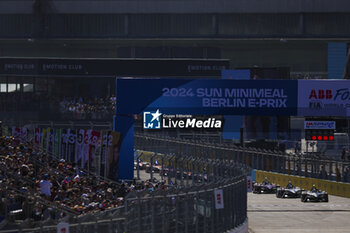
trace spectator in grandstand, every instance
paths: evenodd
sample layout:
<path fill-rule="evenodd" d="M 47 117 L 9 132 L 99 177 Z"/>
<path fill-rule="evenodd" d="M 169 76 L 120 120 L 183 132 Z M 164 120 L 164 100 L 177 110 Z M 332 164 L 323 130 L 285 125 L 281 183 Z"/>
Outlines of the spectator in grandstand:
<path fill-rule="evenodd" d="M 85 119 L 101 119 L 109 116 L 114 113 L 115 109 L 115 96 L 103 98 L 75 98 L 67 97 L 60 101 L 59 105 L 60 107 L 60 111 L 66 118 Z"/>
<path fill-rule="evenodd" d="M 112 182 L 97 182 L 101 178 L 87 173 L 70 163 L 64 160 L 56 161 L 43 152 L 37 153 L 32 151 L 29 144 L 21 144 L 18 140 L 7 137 L 0 137 L 0 195 L 1 199 L 0 208 L 4 214 L 11 210 L 22 209 L 26 217 L 30 216 L 36 220 L 40 220 L 48 218 L 57 218 L 57 208 L 68 208 L 79 214 L 90 213 L 117 207 L 123 205 L 124 198 L 130 192 L 134 190 L 139 191 L 145 190 L 152 191 L 158 188 L 166 189 L 165 184 L 158 181 L 146 182 L 138 182 L 134 181 L 132 184 Z M 119 150 L 115 150 L 114 156 L 114 160 L 117 161 L 119 157 Z"/>
<path fill-rule="evenodd" d="M 51 197 L 51 190 L 52 184 L 49 180 L 48 182 L 49 175 L 48 174 L 44 174 L 43 178 L 40 182 L 40 188 L 41 194 L 43 194 L 48 197 Z"/>

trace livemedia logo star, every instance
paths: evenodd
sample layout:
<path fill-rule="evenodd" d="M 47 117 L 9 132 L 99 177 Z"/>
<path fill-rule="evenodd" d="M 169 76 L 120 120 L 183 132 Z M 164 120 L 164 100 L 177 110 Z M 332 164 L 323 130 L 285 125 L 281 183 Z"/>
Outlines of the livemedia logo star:
<path fill-rule="evenodd" d="M 143 115 L 143 128 L 146 129 L 160 129 L 161 127 L 161 118 L 162 113 L 159 112 L 159 110 L 158 108 L 156 112 L 144 112 Z"/>
<path fill-rule="evenodd" d="M 168 115 L 160 113 L 158 108 L 158 110 L 154 112 L 148 111 L 143 113 L 143 129 L 177 129 L 175 128 L 183 129 L 221 129 L 223 124 L 222 120 L 213 118 L 215 117 L 201 118 L 194 117 L 191 115 L 178 115 L 180 114 L 172 115 Z"/>

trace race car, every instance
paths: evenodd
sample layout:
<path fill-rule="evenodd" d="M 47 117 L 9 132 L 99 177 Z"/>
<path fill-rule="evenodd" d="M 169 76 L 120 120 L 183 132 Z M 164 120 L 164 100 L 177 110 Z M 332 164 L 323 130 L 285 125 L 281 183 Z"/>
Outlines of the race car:
<path fill-rule="evenodd" d="M 162 169 L 162 167 L 158 162 L 157 160 L 156 160 L 152 167 L 153 172 L 156 173 L 160 173 Z M 145 167 L 145 169 L 146 173 L 150 173 L 151 171 L 151 165 L 149 162 Z"/>
<path fill-rule="evenodd" d="M 277 189 L 279 186 L 276 185 L 271 183 L 264 183 L 258 184 L 260 183 L 256 183 L 254 184 L 253 185 L 253 193 L 259 194 L 266 193 L 276 193 Z"/>
<path fill-rule="evenodd" d="M 144 170 L 149 163 L 148 162 L 144 162 L 140 159 L 136 160 L 138 161 L 134 161 L 134 168 L 136 171 L 137 167 L 138 165 L 140 170 Z"/>
<path fill-rule="evenodd" d="M 328 193 L 324 191 L 319 190 L 315 189 L 317 190 L 303 191 L 301 194 L 301 201 L 304 202 L 328 202 Z"/>
<path fill-rule="evenodd" d="M 298 187 L 293 187 L 291 188 L 277 188 L 276 195 L 277 198 L 300 198 L 303 190 Z"/>
<path fill-rule="evenodd" d="M 285 188 L 277 188 L 276 195 L 277 198 L 287 198 L 285 197 L 294 198 L 300 198 L 303 190 L 298 187 L 295 187 L 292 183 L 290 180 Z"/>

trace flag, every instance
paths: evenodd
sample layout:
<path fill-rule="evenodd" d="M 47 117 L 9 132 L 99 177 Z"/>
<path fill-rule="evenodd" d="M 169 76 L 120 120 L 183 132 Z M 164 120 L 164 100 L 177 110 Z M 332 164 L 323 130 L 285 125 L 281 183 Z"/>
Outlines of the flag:
<path fill-rule="evenodd" d="M 98 146 L 101 132 L 93 130 L 90 135 L 89 142 L 89 162 L 88 166 L 91 168 L 93 164 L 93 160 L 95 159 L 95 155 L 97 147 Z"/>
<path fill-rule="evenodd" d="M 82 129 L 80 129 L 77 133 L 75 148 L 75 162 L 81 166 L 82 166 L 83 162 L 82 160 L 83 154 L 83 150 L 84 134 L 84 130 Z"/>
<path fill-rule="evenodd" d="M 39 151 L 40 144 L 41 140 L 41 135 L 40 128 L 35 128 L 34 143 L 35 151 Z"/>
<path fill-rule="evenodd" d="M 118 171 L 120 150 L 121 142 L 121 134 L 117 132 L 112 131 L 109 136 L 108 147 L 108 164 L 107 169 L 108 167 L 107 177 L 110 179 L 117 181 L 118 179 Z"/>
<path fill-rule="evenodd" d="M 76 135 L 76 130 L 70 129 L 68 129 L 68 144 L 67 157 L 68 161 L 73 162 L 75 162 L 75 151 Z"/>
<path fill-rule="evenodd" d="M 89 141 L 92 130 L 84 130 L 84 137 L 82 154 L 82 167 L 87 167 L 88 165 L 86 164 L 89 159 Z"/>
<path fill-rule="evenodd" d="M 68 152 L 68 136 L 69 138 L 68 130 L 66 129 L 62 129 L 61 132 L 61 152 L 60 157 L 61 159 L 65 159 L 67 162 L 68 158 L 67 156 Z"/>
<path fill-rule="evenodd" d="M 60 129 L 56 129 L 55 131 L 54 138 L 54 142 L 53 151 L 54 155 L 58 158 L 63 158 L 60 155 L 60 150 L 61 136 L 62 130 Z"/>

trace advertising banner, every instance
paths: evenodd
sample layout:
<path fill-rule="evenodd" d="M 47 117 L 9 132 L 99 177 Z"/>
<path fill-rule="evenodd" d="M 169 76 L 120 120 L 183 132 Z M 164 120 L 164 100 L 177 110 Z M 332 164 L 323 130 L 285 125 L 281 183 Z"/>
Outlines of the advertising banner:
<path fill-rule="evenodd" d="M 95 158 L 95 155 L 97 147 L 99 142 L 100 136 L 100 131 L 98 131 L 92 130 L 90 135 L 89 142 L 89 163 L 87 165 L 89 170 L 92 167 L 94 163 L 93 162 Z"/>
<path fill-rule="evenodd" d="M 298 80 L 298 115 L 303 116 L 350 116 L 350 82 L 347 80 Z"/>
<path fill-rule="evenodd" d="M 41 145 L 41 149 L 46 149 L 47 139 L 47 129 L 45 128 L 42 129 Z"/>
<path fill-rule="evenodd" d="M 221 189 L 216 189 L 214 190 L 215 202 L 215 208 L 218 209 L 223 209 L 224 207 L 224 201 L 223 190 Z"/>
<path fill-rule="evenodd" d="M 76 143 L 75 152 L 75 164 L 76 162 L 79 166 L 83 166 L 83 146 L 84 136 L 85 134 L 84 129 L 79 129 L 81 130 L 77 131 Z"/>
<path fill-rule="evenodd" d="M 247 192 L 252 192 L 252 177 L 251 176 L 247 176 Z"/>
<path fill-rule="evenodd" d="M 329 130 L 334 129 L 335 131 L 336 127 L 336 122 L 334 121 L 304 121 L 304 129 L 325 129 Z"/>
<path fill-rule="evenodd" d="M 89 141 L 92 130 L 84 130 L 84 138 L 83 143 L 82 158 L 82 162 L 81 166 L 86 168 L 87 167 L 87 163 L 89 159 Z"/>
<path fill-rule="evenodd" d="M 113 180 L 116 181 L 118 180 L 118 174 L 119 168 L 118 170 L 120 153 L 121 139 L 121 134 L 117 132 L 112 131 L 109 136 L 111 139 L 109 146 L 108 166 L 107 176 L 108 178 Z"/>
<path fill-rule="evenodd" d="M 47 149 L 48 153 L 52 154 L 53 153 L 54 139 L 55 134 L 53 133 L 55 133 L 53 128 L 48 128 L 48 142 Z"/>
<path fill-rule="evenodd" d="M 69 223 L 64 222 L 60 222 L 59 224 L 58 222 L 57 229 L 57 233 L 67 233 L 71 232 L 69 230 Z"/>
<path fill-rule="evenodd" d="M 75 151 L 76 135 L 76 130 L 68 129 L 68 133 L 67 131 L 68 137 L 68 143 L 67 156 L 67 160 L 71 162 L 75 162 Z"/>
<path fill-rule="evenodd" d="M 54 138 L 54 143 L 53 154 L 57 157 L 59 157 L 60 153 L 60 148 L 61 138 L 61 134 L 62 130 L 61 129 L 57 129 L 53 132 L 55 133 Z"/>
<path fill-rule="evenodd" d="M 116 114 L 138 114 L 144 111 L 155 111 L 159 109 L 162 113 L 171 114 L 226 115 L 296 115 L 297 99 L 297 80 L 274 80 L 273 82 L 269 80 L 236 80 L 170 79 L 154 79 L 150 80 L 142 79 L 117 79 L 116 90 L 116 99 L 119 100 Z M 132 97 L 129 93 L 133 93 Z"/>
<path fill-rule="evenodd" d="M 106 177 L 107 173 L 106 166 L 106 160 L 108 153 L 108 149 L 111 144 L 112 140 L 112 135 L 110 135 L 110 131 L 102 131 L 101 136 L 101 149 L 100 172 L 100 176 L 105 177 Z"/>
<path fill-rule="evenodd" d="M 41 141 L 41 135 L 40 128 L 35 128 L 34 142 L 34 146 L 36 151 L 39 151 L 39 149 Z"/>
<path fill-rule="evenodd" d="M 62 134 L 61 141 L 60 158 L 66 160 L 67 162 L 68 158 L 67 160 L 68 150 L 68 140 L 69 134 L 67 129 L 63 129 L 62 128 L 61 133 Z"/>
<path fill-rule="evenodd" d="M 225 118 L 225 122 L 222 134 L 223 139 L 240 139 L 240 129 L 244 127 L 244 116 L 236 116 L 226 115 Z M 251 76 L 251 72 L 250 69 L 238 69 L 236 70 L 222 70 L 222 79 L 245 80 L 249 80 Z"/>

